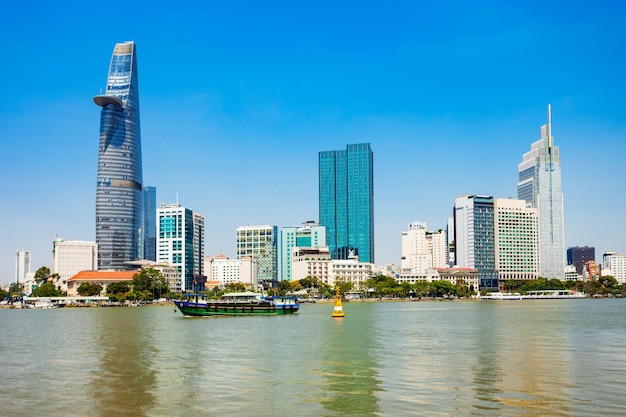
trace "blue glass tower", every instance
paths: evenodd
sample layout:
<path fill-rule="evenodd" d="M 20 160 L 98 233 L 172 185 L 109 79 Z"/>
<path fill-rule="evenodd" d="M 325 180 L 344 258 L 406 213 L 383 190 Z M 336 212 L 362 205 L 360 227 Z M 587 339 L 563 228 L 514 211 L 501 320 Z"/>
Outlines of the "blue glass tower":
<path fill-rule="evenodd" d="M 143 229 L 144 235 L 144 259 L 149 260 L 156 261 L 156 226 L 157 218 L 156 195 L 156 188 L 152 186 L 143 186 L 144 202 L 144 225 Z"/>
<path fill-rule="evenodd" d="M 369 143 L 348 145 L 346 150 L 328 151 L 319 152 L 319 208 L 320 224 L 326 226 L 328 246 L 333 259 L 348 259 L 351 253 L 358 256 L 360 261 L 374 263 L 373 181 L 373 154 Z"/>
<path fill-rule="evenodd" d="M 98 268 L 103 270 L 112 269 L 129 269 L 125 262 L 143 258 L 143 219 L 144 211 L 142 187 L 142 164 L 140 130 L 138 78 L 136 56 L 136 48 L 134 42 L 125 42 L 116 44 L 111 58 L 105 94 L 94 97 L 94 102 L 102 108 L 101 114 L 96 199 L 96 241 L 98 245 Z"/>

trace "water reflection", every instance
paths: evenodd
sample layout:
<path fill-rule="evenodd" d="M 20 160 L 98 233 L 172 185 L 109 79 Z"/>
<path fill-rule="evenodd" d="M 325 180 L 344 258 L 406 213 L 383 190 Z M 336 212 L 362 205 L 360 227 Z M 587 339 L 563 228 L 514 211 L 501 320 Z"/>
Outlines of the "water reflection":
<path fill-rule="evenodd" d="M 562 324 L 560 318 L 563 312 L 553 316 L 551 306 L 538 304 L 532 309 L 520 304 L 495 304 L 485 303 L 478 312 L 488 312 L 477 322 L 480 336 L 475 341 L 477 356 L 477 364 L 474 368 L 474 378 L 476 394 L 476 415 L 485 415 L 488 410 L 494 415 L 540 415 L 567 416 L 572 414 L 567 389 L 572 386 L 568 374 L 571 362 L 563 335 L 559 328 Z M 536 326 L 541 321 L 541 327 Z"/>
<path fill-rule="evenodd" d="M 97 341 L 96 348 L 101 356 L 99 367 L 94 373 L 90 386 L 90 390 L 93 401 L 92 415 L 139 416 L 148 415 L 155 402 L 155 394 L 156 373 L 154 359 L 157 352 L 154 337 L 156 333 L 155 327 L 158 323 L 145 317 L 149 309 L 136 309 L 136 314 L 130 314 L 129 309 L 110 309 L 101 312 L 97 326 Z"/>
<path fill-rule="evenodd" d="M 378 402 L 377 392 L 379 388 L 378 367 L 373 354 L 377 348 L 373 335 L 373 324 L 372 309 L 364 308 L 364 304 L 354 304 L 344 307 L 347 316 L 342 319 L 329 319 L 328 329 L 324 334 L 324 347 L 322 369 L 322 374 L 325 380 L 324 389 L 319 400 L 326 411 L 325 415 L 348 415 L 369 416 L 376 415 L 381 411 Z"/>

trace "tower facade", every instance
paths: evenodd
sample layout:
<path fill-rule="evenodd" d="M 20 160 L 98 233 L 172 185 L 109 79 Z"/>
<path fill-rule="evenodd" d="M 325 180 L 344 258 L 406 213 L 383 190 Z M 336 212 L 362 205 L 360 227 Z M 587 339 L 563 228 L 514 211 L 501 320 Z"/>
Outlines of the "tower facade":
<path fill-rule="evenodd" d="M 573 265 L 576 269 L 577 275 L 582 275 L 585 266 L 588 261 L 595 261 L 595 248 L 586 246 L 569 247 L 566 252 L 567 256 L 567 261 L 568 265 Z"/>
<path fill-rule="evenodd" d="M 156 231 L 157 227 L 156 214 L 157 209 L 156 204 L 156 188 L 151 186 L 143 186 L 144 202 L 144 225 L 143 229 L 144 235 L 144 254 L 143 259 L 156 261 Z"/>
<path fill-rule="evenodd" d="M 311 221 L 303 223 L 300 227 L 283 227 L 281 230 L 280 250 L 281 254 L 280 265 L 281 263 L 280 280 L 292 281 L 292 276 L 293 250 L 295 247 L 302 248 L 315 248 L 323 246 L 327 246 L 326 239 L 326 227 L 318 225 L 317 223 Z"/>
<path fill-rule="evenodd" d="M 319 152 L 319 214 L 320 224 L 327 227 L 327 239 L 332 259 L 348 259 L 352 254 L 357 256 L 361 262 L 374 262 L 374 223 L 373 162 L 373 153 L 368 143 L 348 145 L 346 150 L 328 151 Z"/>
<path fill-rule="evenodd" d="M 525 200 L 529 207 L 537 208 L 539 223 L 539 275 L 545 278 L 551 278 L 564 279 L 565 258 L 564 235 L 563 195 L 561 189 L 561 173 L 559 149 L 554 143 L 551 131 L 551 109 L 548 105 L 548 123 L 541 127 L 541 138 L 531 146 L 531 150 L 523 155 L 523 160 L 518 166 L 519 179 L 518 184 L 518 199 Z"/>
<path fill-rule="evenodd" d="M 144 212 L 142 186 L 142 165 L 139 102 L 139 95 L 136 50 L 134 42 L 126 42 L 116 44 L 111 58 L 105 94 L 94 97 L 94 102 L 102 108 L 101 113 L 96 196 L 96 242 L 98 246 L 98 270 L 129 269 L 125 262 L 136 260 L 143 257 L 143 218 Z"/>
<path fill-rule="evenodd" d="M 175 267 L 180 274 L 182 282 L 181 286 L 183 291 L 198 291 L 202 289 L 205 278 L 203 274 L 204 250 L 204 217 L 188 208 L 183 207 L 177 204 L 162 204 L 157 210 L 157 261 Z"/>
<path fill-rule="evenodd" d="M 456 198 L 454 209 L 455 253 L 456 267 L 471 268 L 478 270 L 480 288 L 491 289 L 498 289 L 498 275 L 496 269 L 496 250 L 494 238 L 494 199 L 490 196 L 474 196 L 464 195 Z"/>
<path fill-rule="evenodd" d="M 26 274 L 31 273 L 31 254 L 29 251 L 19 250 L 16 252 L 15 275 L 15 283 L 24 283 L 26 279 Z"/>
<path fill-rule="evenodd" d="M 277 232 L 277 226 L 265 225 L 257 226 L 244 226 L 238 227 L 236 231 L 237 235 L 237 259 L 243 259 L 248 257 L 256 259 L 258 266 L 258 283 L 268 287 L 273 287 L 277 285 L 278 281 L 278 277 L 277 256 L 278 252 L 277 243 L 278 239 Z"/>

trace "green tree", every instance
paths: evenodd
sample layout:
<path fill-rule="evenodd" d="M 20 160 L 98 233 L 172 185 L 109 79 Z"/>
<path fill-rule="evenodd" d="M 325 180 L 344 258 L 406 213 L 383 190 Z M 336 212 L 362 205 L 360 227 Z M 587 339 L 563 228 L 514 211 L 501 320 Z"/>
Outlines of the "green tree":
<path fill-rule="evenodd" d="M 9 293 L 8 291 L 0 290 L 0 300 L 4 300 L 4 299 L 8 298 Z"/>
<path fill-rule="evenodd" d="M 83 283 L 78 287 L 77 291 L 79 295 L 84 296 L 94 296 L 99 295 L 102 291 L 102 286 L 98 284 L 88 283 Z"/>
<path fill-rule="evenodd" d="M 160 298 L 169 292 L 169 288 L 166 280 L 161 271 L 153 268 L 143 268 L 141 272 L 134 275 L 132 283 L 134 293 L 140 293 L 147 290 L 152 295 L 152 299 Z"/>
<path fill-rule="evenodd" d="M 227 284 L 225 288 L 226 292 L 241 292 L 246 291 L 247 288 L 245 284 L 240 282 L 232 282 L 228 284 Z"/>
<path fill-rule="evenodd" d="M 18 283 L 12 283 L 9 287 L 9 288 L 8 292 L 11 294 L 22 294 L 24 291 L 24 284 Z"/>
<path fill-rule="evenodd" d="M 123 281 L 120 281 L 109 284 L 107 287 L 107 293 L 118 295 L 120 294 L 124 294 L 130 291 L 130 287 L 128 283 Z"/>
<path fill-rule="evenodd" d="M 52 282 L 46 282 L 33 290 L 32 297 L 52 297 L 61 296 L 61 293 Z"/>
<path fill-rule="evenodd" d="M 50 269 L 45 266 L 41 266 L 35 273 L 34 278 L 37 284 L 41 284 L 42 282 L 46 282 L 50 276 Z"/>

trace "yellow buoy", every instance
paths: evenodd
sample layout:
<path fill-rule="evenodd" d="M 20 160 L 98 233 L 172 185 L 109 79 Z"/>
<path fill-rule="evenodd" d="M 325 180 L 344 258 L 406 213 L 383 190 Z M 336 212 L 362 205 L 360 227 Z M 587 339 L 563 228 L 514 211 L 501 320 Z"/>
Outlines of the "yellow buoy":
<path fill-rule="evenodd" d="M 345 315 L 342 308 L 342 304 L 341 297 L 338 286 L 336 286 L 336 293 L 334 297 L 334 307 L 332 315 L 333 318 L 341 318 L 345 317 Z"/>

